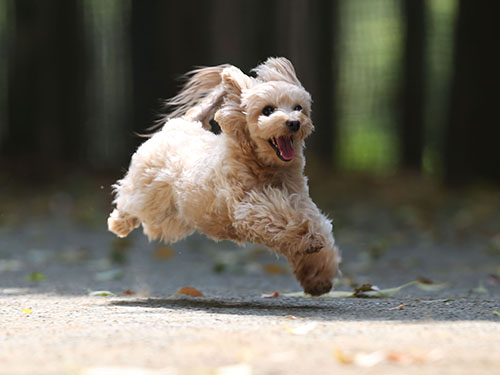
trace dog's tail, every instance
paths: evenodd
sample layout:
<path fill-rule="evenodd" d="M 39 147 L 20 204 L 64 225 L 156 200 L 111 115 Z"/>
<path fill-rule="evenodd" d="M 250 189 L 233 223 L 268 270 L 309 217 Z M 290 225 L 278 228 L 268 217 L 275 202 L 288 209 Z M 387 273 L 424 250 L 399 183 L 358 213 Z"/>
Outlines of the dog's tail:
<path fill-rule="evenodd" d="M 219 66 L 199 68 L 185 74 L 186 83 L 178 94 L 165 102 L 166 107 L 172 110 L 167 115 L 160 119 L 154 128 L 160 127 L 169 119 L 179 117 L 183 117 L 191 121 L 198 121 L 202 122 L 204 128 L 211 129 L 210 121 L 215 113 L 222 103 L 225 92 L 221 83 L 222 80 L 221 75 L 222 71 L 231 65 L 225 64 Z"/>

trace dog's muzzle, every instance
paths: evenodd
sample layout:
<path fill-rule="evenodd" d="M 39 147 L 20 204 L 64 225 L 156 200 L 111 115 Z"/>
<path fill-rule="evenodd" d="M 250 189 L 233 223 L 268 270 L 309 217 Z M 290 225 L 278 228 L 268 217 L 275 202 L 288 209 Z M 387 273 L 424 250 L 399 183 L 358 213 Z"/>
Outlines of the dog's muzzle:
<path fill-rule="evenodd" d="M 296 120 L 290 120 L 286 121 L 286 126 L 293 132 L 297 132 L 300 128 L 300 121 Z"/>

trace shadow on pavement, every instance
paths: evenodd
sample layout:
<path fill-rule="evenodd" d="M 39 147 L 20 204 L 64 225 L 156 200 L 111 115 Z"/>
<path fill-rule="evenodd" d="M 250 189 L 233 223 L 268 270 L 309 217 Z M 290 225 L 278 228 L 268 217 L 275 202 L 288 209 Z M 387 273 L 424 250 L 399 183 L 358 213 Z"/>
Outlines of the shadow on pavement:
<path fill-rule="evenodd" d="M 207 313 L 222 314 L 265 316 L 286 316 L 291 315 L 301 318 L 312 318 L 320 320 L 339 321 L 400 321 L 417 322 L 448 321 L 499 321 L 500 317 L 493 313 L 499 308 L 497 300 L 478 300 L 467 298 L 449 301 L 443 300 L 413 300 L 407 301 L 399 299 L 287 299 L 260 300 L 250 299 L 237 300 L 231 299 L 211 299 L 203 297 L 198 299 L 190 298 L 175 298 L 167 299 L 155 298 L 111 301 L 110 304 L 114 306 L 131 307 L 138 307 L 146 309 L 155 309 L 197 311 L 203 311 Z"/>

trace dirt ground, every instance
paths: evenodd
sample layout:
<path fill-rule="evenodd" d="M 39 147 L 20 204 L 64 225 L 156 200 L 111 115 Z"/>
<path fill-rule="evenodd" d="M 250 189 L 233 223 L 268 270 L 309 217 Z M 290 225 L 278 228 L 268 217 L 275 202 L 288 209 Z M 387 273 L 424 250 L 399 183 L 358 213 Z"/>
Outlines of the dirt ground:
<path fill-rule="evenodd" d="M 129 239 L 118 240 L 105 230 L 105 221 L 109 206 L 109 180 L 73 178 L 63 183 L 39 189 L 1 185 L 0 199 L 0 374 L 73 374 L 77 375 L 182 374 L 250 375 L 255 374 L 357 374 L 364 370 L 376 374 L 495 374 L 500 367 L 500 194 L 491 190 L 446 191 L 429 183 L 403 180 L 323 183 L 311 191 L 321 207 L 335 219 L 335 234 L 344 256 L 342 277 L 337 280 L 336 290 L 351 291 L 365 283 L 382 289 L 393 288 L 418 279 L 421 284 L 409 285 L 391 296 L 381 294 L 378 298 L 307 298 L 285 294 L 301 291 L 285 261 L 252 244 L 242 249 L 228 242 L 215 243 L 197 235 L 171 246 L 148 242 L 138 230 Z M 189 285 L 204 294 L 196 297 L 175 292 Z"/>

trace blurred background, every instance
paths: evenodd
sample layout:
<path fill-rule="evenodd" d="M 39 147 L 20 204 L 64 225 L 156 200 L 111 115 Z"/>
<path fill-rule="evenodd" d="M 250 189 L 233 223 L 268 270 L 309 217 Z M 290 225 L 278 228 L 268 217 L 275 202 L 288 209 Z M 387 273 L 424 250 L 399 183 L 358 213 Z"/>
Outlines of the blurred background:
<path fill-rule="evenodd" d="M 136 243 L 146 247 L 141 233 L 133 234 L 141 242 L 120 242 L 106 231 L 106 218 L 111 208 L 111 184 L 125 172 L 133 152 L 144 139 L 137 136 L 151 126 L 164 109 L 161 103 L 178 91 L 182 83 L 179 77 L 194 67 L 230 63 L 247 72 L 270 56 L 287 56 L 294 64 L 299 78 L 313 96 L 313 119 L 317 129 L 307 142 L 307 168 L 313 200 L 335 220 L 335 232 L 349 268 L 349 257 L 375 261 L 394 248 L 396 255 L 409 250 L 407 270 L 415 270 L 412 256 L 419 253 L 425 262 L 447 248 L 464 259 L 465 253 L 496 255 L 494 265 L 500 255 L 500 113 L 499 108 L 500 90 L 500 1 L 490 0 L 221 0 L 0 0 L 0 259 L 18 254 L 15 249 L 50 249 L 54 251 L 108 251 L 112 263 L 122 258 L 122 250 Z M 92 242 L 88 237 L 92 232 L 101 239 Z M 434 254 L 429 258 L 423 255 L 425 250 Z"/>
<path fill-rule="evenodd" d="M 50 174 L 51 178 L 69 170 L 99 171 L 126 168 L 131 154 L 142 140 L 133 134 L 144 132 L 162 110 L 161 101 L 174 95 L 180 87 L 179 76 L 197 66 L 231 63 L 247 72 L 269 56 L 286 56 L 294 63 L 299 77 L 314 99 L 313 116 L 317 131 L 309 141 L 308 155 L 311 163 L 319 163 L 325 175 L 343 170 L 387 175 L 402 171 L 410 171 L 451 184 L 500 181 L 500 153 L 496 147 L 500 135 L 500 113 L 497 108 L 500 92 L 500 25 L 497 21 L 500 5 L 497 1 L 443 0 L 414 1 L 410 0 L 196 0 L 174 1 L 148 0 L 0 0 L 0 170 L 13 176 L 39 178 Z"/>

